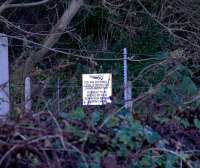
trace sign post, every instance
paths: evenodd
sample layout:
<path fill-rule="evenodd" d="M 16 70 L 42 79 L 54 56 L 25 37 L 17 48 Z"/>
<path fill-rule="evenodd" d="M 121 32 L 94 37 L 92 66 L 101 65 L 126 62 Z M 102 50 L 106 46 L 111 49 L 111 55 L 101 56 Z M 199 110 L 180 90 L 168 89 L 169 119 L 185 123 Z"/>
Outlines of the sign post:
<path fill-rule="evenodd" d="M 101 74 L 83 74 L 82 77 L 83 98 L 83 105 L 105 105 L 111 103 L 112 89 L 112 74 L 108 73 L 105 73 Z"/>

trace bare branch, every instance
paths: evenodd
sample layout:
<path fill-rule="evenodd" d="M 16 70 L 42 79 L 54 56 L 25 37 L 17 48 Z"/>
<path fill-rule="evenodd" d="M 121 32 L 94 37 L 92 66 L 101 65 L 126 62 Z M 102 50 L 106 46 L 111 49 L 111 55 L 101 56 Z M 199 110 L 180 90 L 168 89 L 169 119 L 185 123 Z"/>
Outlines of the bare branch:
<path fill-rule="evenodd" d="M 67 27 L 70 23 L 73 18 L 77 13 L 83 4 L 83 0 L 72 0 L 68 7 L 64 12 L 60 19 L 58 20 L 56 25 L 54 26 L 53 27 L 49 33 L 49 35 L 45 38 L 43 43 L 39 46 L 43 46 L 40 50 L 33 54 L 29 55 L 29 57 L 27 58 L 25 63 L 23 67 L 23 76 L 26 76 L 31 71 L 34 64 L 37 63 L 42 60 L 45 55 L 46 55 L 50 48 L 52 49 L 52 48 L 58 41 L 64 32 L 66 31 Z M 22 72 L 18 72 L 21 74 L 22 74 Z M 17 71 L 16 73 L 18 73 Z"/>
<path fill-rule="evenodd" d="M 190 45 L 195 47 L 199 49 L 200 47 L 200 46 L 197 42 L 197 44 L 189 39 L 176 34 L 174 31 L 176 29 L 169 27 L 169 22 L 167 26 L 163 23 L 150 12 L 144 5 L 141 1 L 142 0 L 137 0 L 138 3 L 146 13 L 148 15 L 159 25 L 166 30 L 169 34 L 170 35 L 176 39 L 177 39 L 183 42 L 189 43 Z M 185 32 L 187 31 L 179 28 L 178 30 L 184 32 Z M 193 32 L 192 32 L 193 35 L 195 33 Z M 189 32 L 191 33 L 191 31 Z M 177 32 L 177 29 L 176 30 Z"/>
<path fill-rule="evenodd" d="M 50 1 L 51 0 L 42 0 L 38 2 L 25 3 L 13 4 L 6 3 L 8 4 L 4 4 L 4 9 L 11 8 L 16 8 L 21 7 L 19 8 L 26 7 L 32 7 L 42 5 Z"/>
<path fill-rule="evenodd" d="M 7 6 L 14 0 L 7 0 L 7 1 L 3 3 L 0 7 L 0 15 L 6 8 L 7 10 Z"/>
<path fill-rule="evenodd" d="M 72 0 L 72 1 L 69 6 L 65 11 L 60 19 L 57 23 L 52 29 L 50 32 L 49 36 L 46 37 L 44 41 L 43 45 L 49 48 L 53 47 L 57 42 L 61 36 L 64 31 L 65 31 L 67 27 L 70 23 L 73 17 L 76 15 L 80 8 L 83 4 L 83 0 Z M 37 52 L 37 57 L 38 57 L 42 58 L 48 51 L 48 49 L 47 48 L 43 48 Z"/>

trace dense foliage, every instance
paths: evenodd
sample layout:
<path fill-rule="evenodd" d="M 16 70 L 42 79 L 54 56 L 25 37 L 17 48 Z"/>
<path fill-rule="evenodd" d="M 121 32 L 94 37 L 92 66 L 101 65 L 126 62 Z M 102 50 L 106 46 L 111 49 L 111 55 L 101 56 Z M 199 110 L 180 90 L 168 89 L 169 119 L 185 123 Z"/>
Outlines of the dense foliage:
<path fill-rule="evenodd" d="M 104 0 L 100 1 L 88 0 L 53 0 L 37 5 L 40 1 L 30 1 L 9 0 L 1 2 L 0 11 L 0 31 L 8 36 L 11 68 L 12 120 L 1 122 L 0 127 L 0 167 L 62 167 L 121 168 L 164 167 L 168 168 L 183 167 L 191 167 L 198 168 L 200 164 L 199 157 L 200 146 L 199 73 L 199 28 L 200 4 L 198 0 L 151 0 Z M 83 107 L 81 97 L 82 93 L 81 78 L 82 73 L 97 73 L 111 72 L 113 76 L 113 101 L 111 105 L 101 106 L 89 106 Z M 123 58 L 122 51 L 125 46 L 128 50 L 128 79 L 132 82 L 133 100 L 134 111 L 127 111 L 123 106 Z M 32 87 L 33 91 L 33 110 L 25 115 L 24 111 L 23 87 L 25 76 L 31 76 L 33 82 Z M 32 2 L 36 2 L 36 5 L 23 6 Z M 58 96 L 58 81 L 60 86 Z M 5 9 L 3 5 L 8 5 Z"/>

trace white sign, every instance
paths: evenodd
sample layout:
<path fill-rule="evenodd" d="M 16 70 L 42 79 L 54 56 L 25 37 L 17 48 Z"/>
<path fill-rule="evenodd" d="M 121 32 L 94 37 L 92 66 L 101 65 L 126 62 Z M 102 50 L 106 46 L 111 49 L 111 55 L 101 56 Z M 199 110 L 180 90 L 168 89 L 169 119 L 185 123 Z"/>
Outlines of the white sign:
<path fill-rule="evenodd" d="M 104 105 L 112 102 L 110 98 L 112 95 L 112 74 L 108 73 L 104 73 L 106 74 L 83 74 L 82 77 L 83 98 L 83 105 Z"/>

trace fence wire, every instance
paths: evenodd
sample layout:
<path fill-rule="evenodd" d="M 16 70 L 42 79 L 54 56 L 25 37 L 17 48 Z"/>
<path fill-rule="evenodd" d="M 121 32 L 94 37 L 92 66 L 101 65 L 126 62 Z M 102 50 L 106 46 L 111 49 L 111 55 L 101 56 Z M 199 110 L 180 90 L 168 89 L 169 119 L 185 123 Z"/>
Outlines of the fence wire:
<path fill-rule="evenodd" d="M 79 82 L 65 82 L 61 80 L 58 81 L 60 82 L 56 82 L 52 84 L 36 83 L 32 83 L 31 86 L 31 94 L 32 110 L 36 111 L 40 111 L 40 110 L 48 107 L 49 108 L 54 111 L 64 111 L 68 108 L 73 108 L 76 106 L 83 106 L 83 88 L 86 87 Z M 25 98 L 25 84 L 19 84 L 21 83 L 15 84 L 11 83 L 10 86 L 10 95 L 12 102 L 12 104 L 18 105 L 22 108 L 26 105 Z M 124 88 L 123 84 L 117 83 L 115 80 L 111 86 L 112 92 L 112 96 L 108 98 L 111 102 L 111 104 L 119 104 L 123 105 L 124 103 L 123 96 Z M 150 87 L 146 86 L 132 86 L 132 89 L 135 90 L 145 91 Z M 102 105 L 104 105 L 107 103 L 104 103 L 106 99 L 108 99 L 105 94 L 99 97 L 102 97 Z M 92 91 L 90 96 L 89 101 L 92 100 L 93 95 Z M 106 86 L 104 90 L 109 88 L 111 87 Z M 90 102 L 87 103 L 90 104 Z M 129 101 L 131 100 L 126 100 Z"/>

